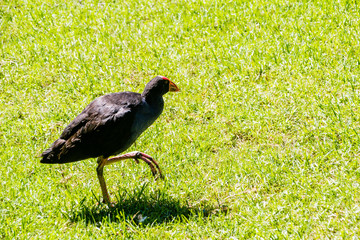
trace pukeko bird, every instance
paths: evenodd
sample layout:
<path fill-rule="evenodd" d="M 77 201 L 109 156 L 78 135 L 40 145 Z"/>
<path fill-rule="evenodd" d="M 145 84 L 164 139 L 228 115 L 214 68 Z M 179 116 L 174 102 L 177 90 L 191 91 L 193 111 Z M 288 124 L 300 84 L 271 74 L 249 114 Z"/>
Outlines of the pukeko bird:
<path fill-rule="evenodd" d="M 84 109 L 64 130 L 59 138 L 46 150 L 41 155 L 40 163 L 55 164 L 59 164 L 73 162 L 89 158 L 98 158 L 97 174 L 105 203 L 110 203 L 110 199 L 103 174 L 103 170 L 104 166 L 126 159 L 132 158 L 138 163 L 139 158 L 149 165 L 154 176 L 158 173 L 162 178 L 162 174 L 157 162 L 150 156 L 144 153 L 136 151 L 109 158 L 111 156 L 119 154 L 129 148 L 139 136 L 144 131 L 158 118 L 162 111 L 164 106 L 163 95 L 169 92 L 176 92 L 180 90 L 174 83 L 167 78 L 162 76 L 157 76 L 150 81 L 146 86 L 142 94 L 131 92 L 125 92 L 111 93 L 97 98 L 88 105 Z"/>

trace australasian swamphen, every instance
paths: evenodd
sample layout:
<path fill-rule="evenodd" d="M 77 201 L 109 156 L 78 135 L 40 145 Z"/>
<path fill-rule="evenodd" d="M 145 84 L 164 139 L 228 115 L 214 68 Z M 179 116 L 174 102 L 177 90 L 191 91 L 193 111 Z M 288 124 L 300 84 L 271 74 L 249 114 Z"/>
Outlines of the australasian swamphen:
<path fill-rule="evenodd" d="M 162 76 L 157 76 L 150 81 L 146 86 L 142 94 L 131 92 L 125 92 L 111 93 L 97 98 L 88 105 L 65 129 L 57 140 L 46 150 L 41 155 L 41 163 L 54 164 L 59 164 L 73 162 L 89 158 L 98 158 L 97 175 L 100 183 L 103 196 L 105 202 L 110 204 L 110 198 L 107 189 L 103 174 L 103 167 L 121 160 L 132 158 L 138 163 L 139 158 L 149 165 L 154 176 L 158 173 L 162 177 L 161 171 L 156 161 L 149 155 L 137 151 L 128 153 L 110 158 L 108 157 L 121 153 L 130 147 L 140 135 L 144 131 L 157 119 L 162 112 L 164 105 L 163 95 L 169 92 L 176 92 L 180 90 L 174 83 L 167 78 Z"/>

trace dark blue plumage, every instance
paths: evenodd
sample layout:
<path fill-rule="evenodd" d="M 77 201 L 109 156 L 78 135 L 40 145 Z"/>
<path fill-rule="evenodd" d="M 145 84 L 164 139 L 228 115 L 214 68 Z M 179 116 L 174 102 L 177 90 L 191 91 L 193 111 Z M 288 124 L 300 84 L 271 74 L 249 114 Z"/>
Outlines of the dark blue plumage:
<path fill-rule="evenodd" d="M 89 104 L 64 130 L 59 139 L 54 142 L 51 147 L 43 152 L 41 163 L 47 163 L 51 164 L 58 163 L 67 163 L 101 156 L 105 158 L 123 152 L 132 145 L 142 132 L 146 130 L 160 115 L 164 106 L 163 95 L 173 88 L 172 92 L 179 89 L 165 77 L 157 76 L 147 84 L 142 94 L 131 92 L 123 92 L 107 94 L 96 99 Z"/>
<path fill-rule="evenodd" d="M 103 174 L 103 170 L 104 166 L 126 159 L 131 158 L 138 162 L 139 158 L 149 165 L 154 176 L 158 173 L 162 178 L 162 174 L 157 162 L 149 155 L 137 151 L 110 158 L 108 158 L 112 155 L 118 154 L 124 151 L 132 145 L 142 132 L 146 130 L 160 115 L 164 106 L 163 95 L 170 91 L 171 92 L 179 91 L 177 86 L 165 77 L 157 76 L 150 81 L 146 86 L 142 94 L 130 92 L 111 93 L 100 97 L 91 102 L 64 130 L 60 137 L 46 150 L 42 153 L 40 162 L 49 164 L 73 162 L 89 158 L 98 157 L 98 166 L 96 170 L 105 202 L 110 204 L 110 197 L 108 192 Z"/>

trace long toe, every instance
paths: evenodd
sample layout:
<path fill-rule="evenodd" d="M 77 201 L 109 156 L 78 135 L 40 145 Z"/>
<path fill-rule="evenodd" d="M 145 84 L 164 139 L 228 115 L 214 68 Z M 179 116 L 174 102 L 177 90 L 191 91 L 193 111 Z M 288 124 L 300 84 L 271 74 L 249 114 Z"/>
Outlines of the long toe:
<path fill-rule="evenodd" d="M 152 157 L 148 155 L 143 153 L 143 157 L 144 157 L 146 158 L 154 164 L 158 170 L 159 175 L 161 179 L 164 179 L 164 177 L 160 168 L 158 164 Z"/>
<path fill-rule="evenodd" d="M 145 159 L 151 163 L 151 165 L 148 163 L 151 168 L 152 171 L 155 178 L 156 179 L 158 178 L 158 174 L 162 180 L 164 178 L 161 170 L 157 162 L 150 156 L 146 154 L 143 154 L 142 157 L 142 159 Z M 155 167 L 154 169 L 154 165 L 155 165 L 158 171 L 156 171 Z"/>
<path fill-rule="evenodd" d="M 141 154 L 140 154 L 139 158 L 148 164 L 151 169 L 152 173 L 154 177 L 157 175 L 157 172 L 152 162 Z"/>

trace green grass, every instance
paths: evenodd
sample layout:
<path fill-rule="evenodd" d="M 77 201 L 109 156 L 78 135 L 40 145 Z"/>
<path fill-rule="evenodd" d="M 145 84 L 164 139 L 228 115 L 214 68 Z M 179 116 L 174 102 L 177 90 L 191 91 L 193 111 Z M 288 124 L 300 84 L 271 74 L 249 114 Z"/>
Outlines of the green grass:
<path fill-rule="evenodd" d="M 360 10 L 356 1 L 293 2 L 277 0 L 259 1 L 52 1 L 3 1 L 0 7 L 0 239 L 109 239 L 122 238 L 145 239 L 237 239 L 310 239 L 358 239 L 360 234 L 360 170 L 359 165 L 360 121 Z M 95 170 L 97 162 L 93 159 L 65 165 L 41 165 L 37 156 L 59 136 L 63 128 L 94 98 L 107 93 L 127 90 L 141 92 L 148 81 L 156 75 L 163 75 L 174 81 L 183 91 L 165 96 L 166 105 L 163 114 L 138 140 L 128 151 L 139 150 L 153 156 L 160 164 L 167 179 L 154 182 L 147 164 L 128 161 L 105 167 L 105 175 L 111 196 L 117 203 L 113 209 L 101 204 L 101 193 Z"/>

